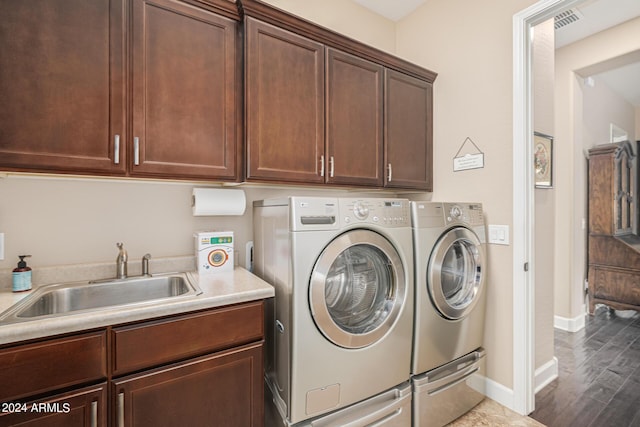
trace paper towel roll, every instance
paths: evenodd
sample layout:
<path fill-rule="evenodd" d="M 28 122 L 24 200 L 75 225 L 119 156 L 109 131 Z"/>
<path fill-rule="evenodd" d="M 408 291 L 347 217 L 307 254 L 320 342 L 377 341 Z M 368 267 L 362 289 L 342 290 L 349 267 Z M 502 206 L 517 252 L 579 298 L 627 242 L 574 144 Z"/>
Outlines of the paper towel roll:
<path fill-rule="evenodd" d="M 239 215 L 243 215 L 246 208 L 246 200 L 244 191 L 236 189 L 193 188 L 192 197 L 192 210 L 194 216 L 216 216 Z"/>

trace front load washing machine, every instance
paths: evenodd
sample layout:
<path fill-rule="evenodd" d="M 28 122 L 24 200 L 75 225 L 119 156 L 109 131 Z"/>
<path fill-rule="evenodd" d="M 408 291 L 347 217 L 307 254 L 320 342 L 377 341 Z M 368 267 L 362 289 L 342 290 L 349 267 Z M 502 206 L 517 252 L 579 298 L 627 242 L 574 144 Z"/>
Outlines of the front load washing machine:
<path fill-rule="evenodd" d="M 267 200 L 254 202 L 254 259 L 255 273 L 275 287 L 275 298 L 267 309 L 265 378 L 275 405 L 284 425 L 291 425 L 349 406 L 407 382 L 410 378 L 411 346 L 413 323 L 413 259 L 409 200 L 400 199 L 308 197 L 291 197 L 283 200 Z"/>
<path fill-rule="evenodd" d="M 486 235 L 482 205 L 475 203 L 411 202 L 416 284 L 415 297 L 412 369 L 414 420 L 414 426 L 437 426 L 446 424 L 469 410 L 484 398 L 483 381 L 478 377 L 483 376 L 485 353 L 482 347 L 484 334 L 486 290 L 485 277 L 485 255 Z"/>

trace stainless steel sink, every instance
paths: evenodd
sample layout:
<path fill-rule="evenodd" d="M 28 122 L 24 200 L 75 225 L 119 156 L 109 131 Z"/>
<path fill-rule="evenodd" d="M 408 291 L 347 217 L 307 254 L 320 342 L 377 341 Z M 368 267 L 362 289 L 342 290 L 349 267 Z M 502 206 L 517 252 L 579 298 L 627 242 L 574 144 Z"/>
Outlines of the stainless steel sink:
<path fill-rule="evenodd" d="M 25 298 L 0 315 L 0 323 L 4 323 L 31 320 L 45 316 L 58 316 L 84 310 L 93 310 L 111 307 L 129 305 L 193 295 L 201 293 L 200 289 L 192 284 L 185 274 L 174 274 L 165 276 L 139 277 L 94 283 L 61 284 L 42 286 Z"/>

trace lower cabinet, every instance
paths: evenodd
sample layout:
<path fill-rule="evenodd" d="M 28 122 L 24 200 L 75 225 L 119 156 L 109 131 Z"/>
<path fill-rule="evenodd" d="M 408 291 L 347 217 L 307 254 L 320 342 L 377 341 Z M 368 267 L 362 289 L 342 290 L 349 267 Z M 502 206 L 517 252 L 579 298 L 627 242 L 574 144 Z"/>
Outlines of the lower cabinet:
<path fill-rule="evenodd" d="M 58 427 L 80 426 L 87 427 L 107 426 L 107 387 L 106 382 L 95 386 L 54 395 L 44 399 L 25 402 L 2 402 L 0 410 L 0 426 Z"/>
<path fill-rule="evenodd" d="M 188 426 L 263 427 L 263 373 L 264 302 L 255 301 L 173 316 L 108 327 L 96 331 L 84 332 L 13 345 L 0 346 L 0 426 L 59 426 L 63 427 L 104 426 Z"/>
<path fill-rule="evenodd" d="M 176 364 L 170 366 L 130 376 L 114 381 L 111 387 L 112 394 L 115 398 L 114 418 L 116 426 L 247 426 L 262 426 L 263 418 L 262 385 L 263 381 L 262 366 L 262 343 L 257 343 Z"/>

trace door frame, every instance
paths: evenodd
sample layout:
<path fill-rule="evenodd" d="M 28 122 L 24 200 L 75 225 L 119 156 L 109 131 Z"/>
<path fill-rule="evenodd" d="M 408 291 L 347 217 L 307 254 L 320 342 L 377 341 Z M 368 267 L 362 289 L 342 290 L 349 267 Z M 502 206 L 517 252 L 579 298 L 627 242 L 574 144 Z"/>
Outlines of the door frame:
<path fill-rule="evenodd" d="M 513 265 L 513 399 L 511 408 L 520 414 L 527 415 L 535 409 L 535 333 L 534 324 L 535 320 L 534 231 L 534 180 L 532 138 L 533 140 L 533 117 L 532 30 L 534 26 L 555 16 L 560 12 L 583 2 L 583 0 L 542 0 L 514 15 L 513 20 Z"/>

